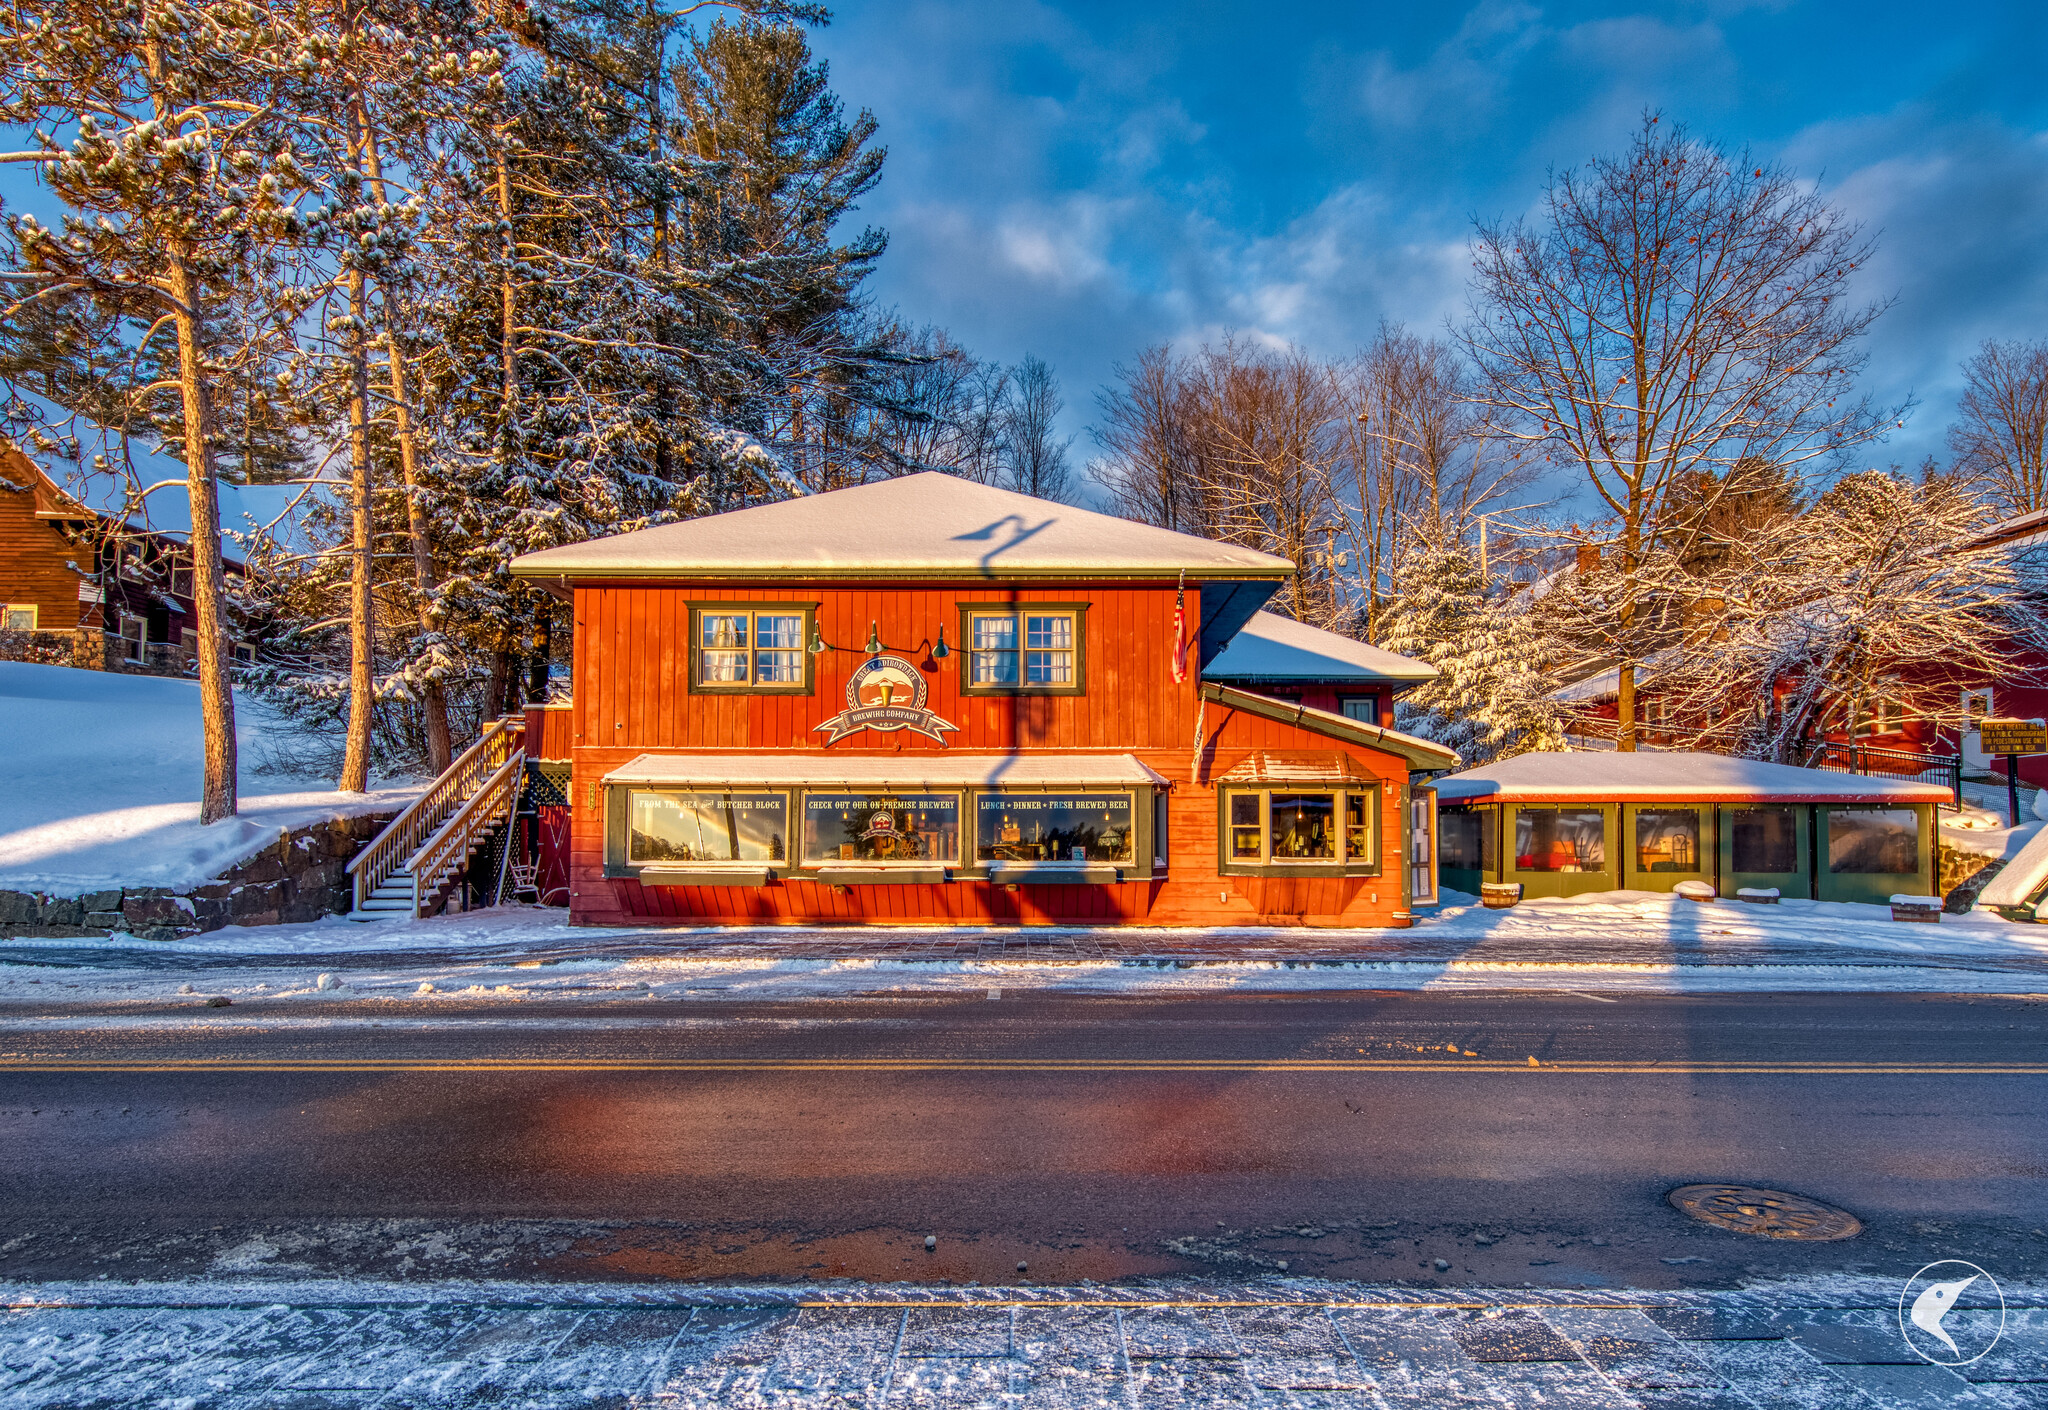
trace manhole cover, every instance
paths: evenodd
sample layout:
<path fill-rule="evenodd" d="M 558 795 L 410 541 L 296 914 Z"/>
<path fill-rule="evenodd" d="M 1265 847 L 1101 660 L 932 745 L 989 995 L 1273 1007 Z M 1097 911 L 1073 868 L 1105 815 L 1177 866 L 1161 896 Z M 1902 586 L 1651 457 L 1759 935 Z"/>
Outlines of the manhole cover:
<path fill-rule="evenodd" d="M 1666 1198 L 1674 1207 L 1700 1221 L 1732 1231 L 1766 1238 L 1826 1241 L 1852 1238 L 1861 1232 L 1861 1222 L 1850 1213 L 1795 1194 L 1759 1188 L 1717 1184 L 1695 1184 L 1674 1189 Z"/>

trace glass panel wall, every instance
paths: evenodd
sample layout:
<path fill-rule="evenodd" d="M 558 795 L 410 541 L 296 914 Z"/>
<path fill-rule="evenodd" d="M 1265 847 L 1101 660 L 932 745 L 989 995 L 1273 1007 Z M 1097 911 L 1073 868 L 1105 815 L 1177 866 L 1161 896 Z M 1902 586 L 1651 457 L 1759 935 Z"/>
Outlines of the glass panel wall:
<path fill-rule="evenodd" d="M 1574 873 L 1605 871 L 1604 814 L 1599 810 L 1536 808 L 1517 809 L 1515 828 L 1515 854 L 1517 871 Z"/>
<path fill-rule="evenodd" d="M 1797 846 L 1797 819 L 1793 809 L 1786 807 L 1760 807 L 1733 810 L 1730 821 L 1731 871 L 1743 874 L 1795 874 L 1801 870 Z"/>
<path fill-rule="evenodd" d="M 1909 875 L 1919 871 L 1919 814 L 1913 809 L 1841 809 L 1828 813 L 1829 872 L 1871 875 Z"/>
<path fill-rule="evenodd" d="M 1485 843 L 1491 816 L 1469 811 L 1443 811 L 1439 818 L 1439 866 L 1446 869 L 1472 871 L 1489 870 L 1491 864 L 1485 853 Z"/>
<path fill-rule="evenodd" d="M 1692 808 L 1660 809 L 1642 808 L 1635 812 L 1636 869 L 1642 872 L 1691 873 L 1701 871 L 1700 822 L 1699 810 Z"/>

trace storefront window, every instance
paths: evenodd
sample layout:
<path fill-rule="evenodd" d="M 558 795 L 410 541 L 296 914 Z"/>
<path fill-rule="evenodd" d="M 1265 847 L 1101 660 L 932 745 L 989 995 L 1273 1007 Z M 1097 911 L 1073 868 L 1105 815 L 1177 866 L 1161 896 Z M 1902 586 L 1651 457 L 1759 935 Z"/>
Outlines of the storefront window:
<path fill-rule="evenodd" d="M 1516 870 L 1528 872 L 1599 872 L 1605 870 L 1604 815 L 1600 810 L 1569 810 L 1538 808 L 1518 809 L 1515 827 Z"/>
<path fill-rule="evenodd" d="M 1270 800 L 1270 855 L 1273 860 L 1333 860 L 1337 857 L 1336 798 L 1334 794 L 1272 794 Z"/>
<path fill-rule="evenodd" d="M 959 857 L 959 797 L 954 794 L 812 794 L 804 797 L 803 854 L 806 864 L 956 864 Z"/>
<path fill-rule="evenodd" d="M 786 855 L 787 801 L 783 794 L 655 791 L 632 790 L 628 802 L 628 860 L 632 863 L 762 863 L 783 861 Z"/>
<path fill-rule="evenodd" d="M 1838 874 L 1915 874 L 1919 869 L 1919 815 L 1912 809 L 1876 809 L 1868 810 L 1839 810 L 1828 813 L 1829 871 Z"/>
<path fill-rule="evenodd" d="M 1132 800 L 1129 794 L 982 794 L 978 800 L 977 859 L 1002 862 L 1129 863 L 1133 856 Z"/>
<path fill-rule="evenodd" d="M 1696 872 L 1700 870 L 1700 826 L 1698 810 L 1689 809 L 1640 809 L 1636 811 L 1636 869 L 1641 872 Z"/>
<path fill-rule="evenodd" d="M 1792 808 L 1765 807 L 1734 810 L 1730 821 L 1732 871 L 1745 874 L 1791 874 L 1799 871 L 1796 819 Z"/>

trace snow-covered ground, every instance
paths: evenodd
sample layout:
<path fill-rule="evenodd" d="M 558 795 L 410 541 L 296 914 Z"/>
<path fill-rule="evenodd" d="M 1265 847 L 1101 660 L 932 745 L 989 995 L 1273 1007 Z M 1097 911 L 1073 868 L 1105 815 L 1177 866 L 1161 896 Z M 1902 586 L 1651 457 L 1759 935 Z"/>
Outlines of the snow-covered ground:
<path fill-rule="evenodd" d="M 202 883 L 275 842 L 280 831 L 357 813 L 396 810 L 413 796 L 411 788 L 385 788 L 365 794 L 337 794 L 331 780 L 259 773 L 275 718 L 260 702 L 238 695 L 237 724 L 242 816 L 207 828 L 198 823 L 203 757 L 197 684 L 186 680 L 115 674 L 17 662 L 0 662 L 0 736 L 10 744 L 0 763 L 0 888 L 67 896 L 114 886 L 185 888 Z"/>
<path fill-rule="evenodd" d="M 1440 912 L 1407 931 L 917 928 L 601 929 L 566 925 L 563 911 L 517 907 L 370 926 L 332 917 L 316 924 L 223 930 L 177 942 L 17 940 L 0 949 L 0 1000 L 160 1000 L 181 994 L 306 1001 L 308 1018 L 336 1000 L 387 999 L 442 1005 L 473 1001 L 784 998 L 881 992 L 1070 991 L 1165 992 L 1234 989 L 1587 989 L 1674 992 L 1841 990 L 2034 993 L 2048 991 L 2048 926 L 2010 923 L 1982 910 L 1929 925 L 1892 922 L 1885 907 L 1792 900 L 1768 907 L 1723 901 L 1702 904 L 1653 893 L 1619 892 L 1487 910 L 1452 892 Z"/>
<path fill-rule="evenodd" d="M 1970 1294 L 1943 1318 L 1944 1334 L 1989 1352 L 1952 1372 L 1914 1356 L 1899 1313 L 1903 1277 L 1797 1278 L 1732 1292 L 1446 1290 L 1275 1277 L 1244 1282 L 989 1288 L 822 1285 L 741 1287 L 235 1282 L 0 1287 L 0 1400 L 11 1406 L 388 1406 L 657 1407 L 1036 1406 L 1048 1410 L 1109 1406 L 1543 1406 L 1558 1410 L 1763 1406 L 1802 1410 L 1894 1410 L 1935 1405 L 2011 1410 L 2039 1407 L 2048 1369 L 2048 1324 L 2041 1289 L 2017 1283 Z"/>

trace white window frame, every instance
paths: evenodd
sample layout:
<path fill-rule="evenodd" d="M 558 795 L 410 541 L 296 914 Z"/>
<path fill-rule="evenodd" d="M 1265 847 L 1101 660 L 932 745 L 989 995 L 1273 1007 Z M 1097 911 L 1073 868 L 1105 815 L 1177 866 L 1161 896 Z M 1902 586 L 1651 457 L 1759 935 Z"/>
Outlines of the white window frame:
<path fill-rule="evenodd" d="M 5 630 L 35 632 L 39 630 L 39 608 L 37 604 L 17 604 L 11 603 L 4 606 L 4 617 L 0 617 L 0 623 L 4 623 Z M 14 619 L 19 613 L 25 613 L 28 619 L 26 625 L 17 625 Z"/>
<path fill-rule="evenodd" d="M 1085 648 L 1086 608 L 1083 604 L 1053 603 L 986 604 L 962 603 L 961 690 L 969 695 L 1077 695 L 1085 693 L 1086 652 Z M 983 670 L 1005 656 L 1010 658 L 1015 677 L 1007 680 L 986 677 Z M 1008 623 L 1007 644 L 994 644 L 984 632 L 983 623 Z M 1046 639 L 1046 632 L 1059 630 L 1054 624 L 1064 624 L 1065 640 Z M 1051 672 L 1051 679 L 1031 680 L 1034 667 Z M 1034 645 L 1034 631 L 1042 638 Z"/>
<path fill-rule="evenodd" d="M 814 604 L 806 602 L 776 603 L 741 602 L 737 603 L 694 602 L 689 604 L 688 639 L 689 690 L 694 693 L 771 694 L 811 694 L 813 689 L 813 654 L 808 650 L 813 633 Z M 787 618 L 796 620 L 797 644 L 762 648 L 759 638 L 759 623 L 762 618 Z M 720 618 L 741 619 L 744 623 L 745 645 L 716 646 L 704 644 L 707 621 Z M 761 681 L 759 677 L 763 656 L 772 653 L 780 657 L 794 657 L 795 680 Z M 706 658 L 711 652 L 739 655 L 742 675 L 734 679 L 713 679 L 708 675 Z"/>

